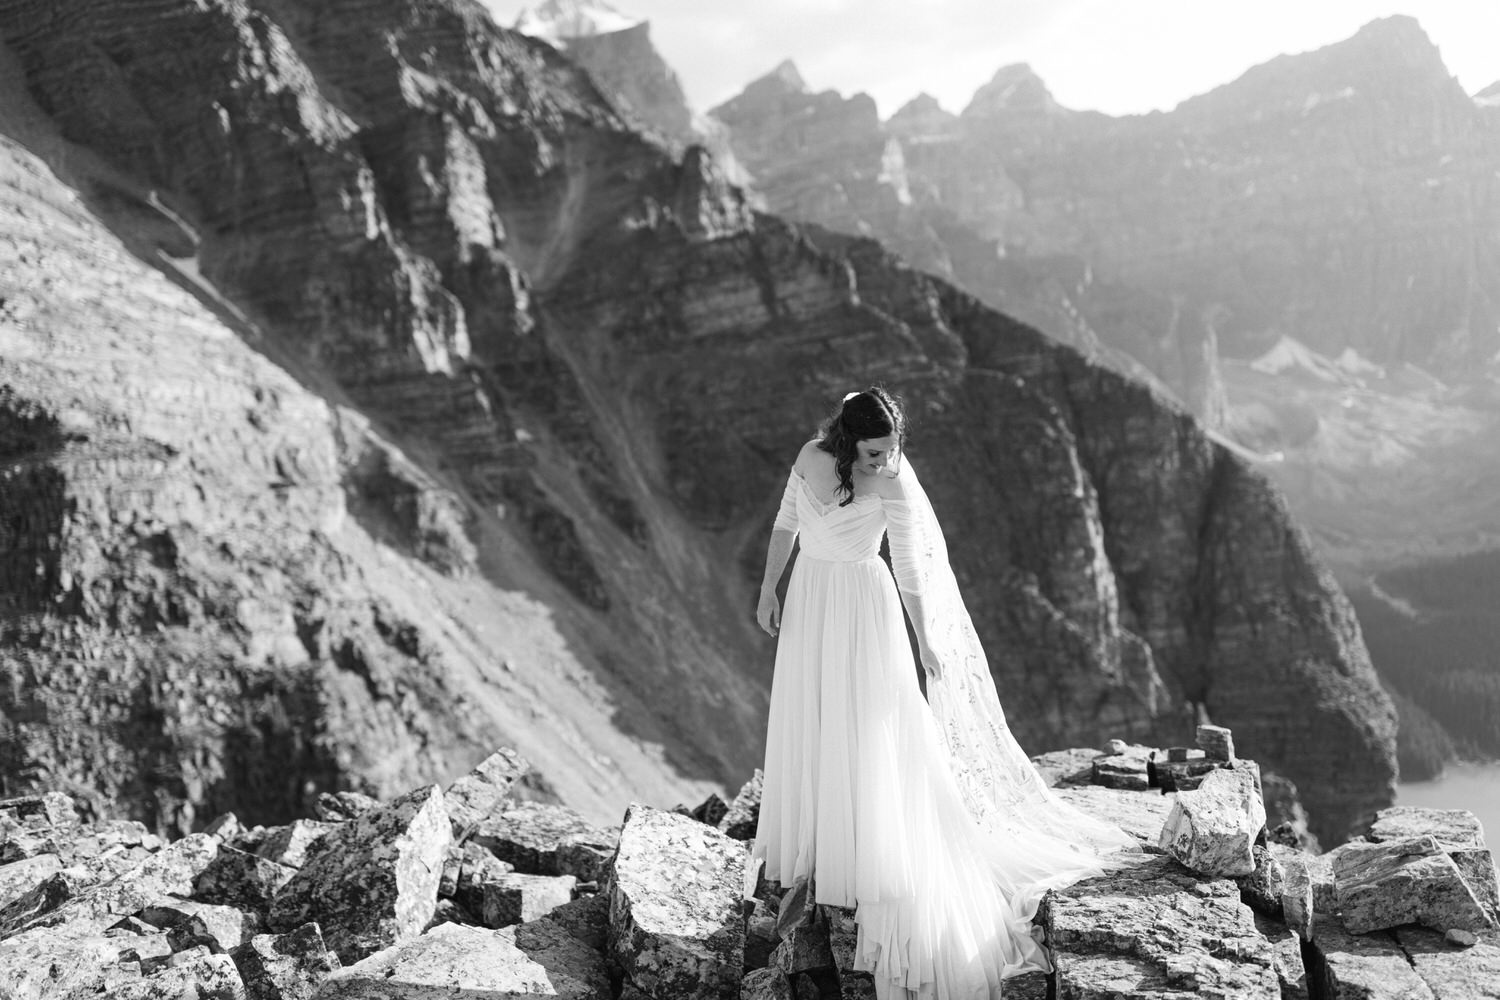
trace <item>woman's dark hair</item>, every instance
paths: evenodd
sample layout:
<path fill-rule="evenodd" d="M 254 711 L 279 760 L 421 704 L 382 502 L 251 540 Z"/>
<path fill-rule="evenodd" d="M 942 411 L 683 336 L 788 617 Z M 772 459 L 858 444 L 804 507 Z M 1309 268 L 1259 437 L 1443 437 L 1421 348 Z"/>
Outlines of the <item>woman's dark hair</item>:
<path fill-rule="evenodd" d="M 894 436 L 896 440 L 896 453 L 904 451 L 906 418 L 899 399 L 878 385 L 868 389 L 847 395 L 838 408 L 820 428 L 817 446 L 835 457 L 835 469 L 839 482 L 836 492 L 845 495 L 839 506 L 850 504 L 853 499 L 852 467 L 857 456 L 858 441 Z"/>

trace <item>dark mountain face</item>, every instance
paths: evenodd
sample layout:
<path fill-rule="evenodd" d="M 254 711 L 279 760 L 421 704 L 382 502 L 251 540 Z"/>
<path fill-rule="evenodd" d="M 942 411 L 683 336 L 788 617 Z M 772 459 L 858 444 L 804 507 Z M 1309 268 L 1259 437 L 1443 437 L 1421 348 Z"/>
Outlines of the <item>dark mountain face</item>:
<path fill-rule="evenodd" d="M 0 329 L 0 566 L 1 757 L 12 789 L 62 782 L 134 803 L 142 818 L 180 827 L 228 805 L 262 818 L 299 812 L 315 791 L 352 785 L 381 793 L 468 767 L 496 742 L 516 743 L 567 800 L 603 816 L 632 798 L 677 798 L 685 784 L 736 781 L 759 761 L 771 653 L 750 621 L 766 532 L 791 458 L 827 405 L 850 387 L 880 379 L 905 395 L 914 415 L 913 442 L 1017 735 L 1032 748 L 1118 736 L 1184 740 L 1196 704 L 1299 786 L 1333 840 L 1391 795 L 1393 723 L 1348 608 L 1272 489 L 1163 398 L 862 241 L 756 214 L 698 150 L 676 162 L 624 125 L 590 79 L 549 47 L 497 27 L 465 0 L 294 0 L 121 2 L 0 0 L 0 33 L 9 45 L 5 163 L 7 296 Z"/>

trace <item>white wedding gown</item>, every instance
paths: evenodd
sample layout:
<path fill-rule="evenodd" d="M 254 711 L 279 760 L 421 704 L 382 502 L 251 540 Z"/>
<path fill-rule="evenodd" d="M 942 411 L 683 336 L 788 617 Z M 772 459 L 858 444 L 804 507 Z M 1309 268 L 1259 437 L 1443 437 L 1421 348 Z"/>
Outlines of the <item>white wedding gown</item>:
<path fill-rule="evenodd" d="M 788 482 L 776 528 L 797 531 L 801 541 L 784 604 L 770 704 L 762 802 L 752 857 L 763 861 L 765 877 L 786 885 L 811 877 L 816 903 L 854 908 L 858 931 L 856 967 L 872 972 L 879 997 L 998 998 L 1003 978 L 1051 967 L 1030 923 L 1044 891 L 1106 868 L 1102 852 L 1135 845 L 1128 836 L 1063 804 L 1045 786 L 1006 728 L 987 665 L 960 662 L 979 645 L 957 592 L 931 508 L 906 462 L 904 500 L 864 494 L 846 506 L 821 502 L 795 470 Z M 924 592 L 927 604 L 947 593 L 933 579 L 952 588 L 948 618 L 934 621 L 928 634 L 965 632 L 958 644 L 938 642 L 944 674 L 928 681 L 931 708 L 920 691 L 897 588 L 878 548 L 886 531 L 903 592 Z"/>

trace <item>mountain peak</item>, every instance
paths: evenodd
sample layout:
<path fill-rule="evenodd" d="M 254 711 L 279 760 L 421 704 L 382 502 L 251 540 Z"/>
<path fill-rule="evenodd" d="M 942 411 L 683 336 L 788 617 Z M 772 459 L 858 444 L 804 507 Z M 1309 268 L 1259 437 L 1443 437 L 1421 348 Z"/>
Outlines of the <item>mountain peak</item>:
<path fill-rule="evenodd" d="M 1015 63 L 1000 68 L 988 83 L 980 88 L 962 114 L 967 117 L 1017 111 L 1051 111 L 1061 109 L 1041 78 L 1027 63 Z"/>
<path fill-rule="evenodd" d="M 614 33 L 636 27 L 645 20 L 625 14 L 602 0 L 547 0 L 534 8 L 524 8 L 515 23 L 515 31 L 552 42 Z"/>
<path fill-rule="evenodd" d="M 808 87 L 795 64 L 791 59 L 785 59 L 776 68 L 756 81 L 752 85 L 776 85 L 788 92 L 799 93 L 804 93 L 808 92 Z"/>

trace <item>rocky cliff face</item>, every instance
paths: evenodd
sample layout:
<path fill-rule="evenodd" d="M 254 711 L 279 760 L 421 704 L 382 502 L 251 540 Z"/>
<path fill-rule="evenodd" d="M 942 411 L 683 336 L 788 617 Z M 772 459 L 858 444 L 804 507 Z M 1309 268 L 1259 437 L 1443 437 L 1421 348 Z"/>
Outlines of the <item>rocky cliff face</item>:
<path fill-rule="evenodd" d="M 1225 405 L 1212 317 L 1199 302 L 1107 278 L 1072 248 L 1033 248 L 1017 235 L 1016 219 L 1025 213 L 1026 193 L 995 161 L 974 156 L 965 140 L 965 120 L 946 112 L 931 97 L 918 97 L 882 124 L 872 101 L 863 93 L 846 99 L 834 92 L 810 93 L 790 63 L 748 86 L 740 96 L 712 110 L 710 117 L 725 124 L 730 147 L 749 173 L 749 182 L 776 212 L 846 233 L 873 236 L 899 252 L 912 266 L 955 282 L 983 301 L 1029 323 L 1123 373 L 1157 383 L 1174 394 L 1211 427 L 1223 421 Z M 1064 115 L 1029 69 L 1018 67 L 1002 71 L 975 99 L 976 108 L 1015 105 L 1041 115 Z"/>
<path fill-rule="evenodd" d="M 954 198 L 955 211 L 985 234 L 1037 253 L 1076 253 L 1110 278 L 1211 306 L 1220 340 L 1230 352 L 1246 357 L 1287 334 L 1334 356 L 1348 346 L 1375 360 L 1458 366 L 1493 355 L 1496 348 L 1496 165 L 1500 163 L 1500 133 L 1446 71 L 1434 46 L 1411 17 L 1391 17 L 1371 23 L 1349 40 L 1311 53 L 1277 58 L 1168 113 L 1118 119 L 1064 110 L 1037 95 L 1037 82 L 1004 78 L 984 89 L 960 117 L 957 161 L 936 178 Z M 1010 199 L 990 197 L 996 186 L 1016 192 Z"/>
<path fill-rule="evenodd" d="M 1346 605 L 1271 488 L 1164 399 L 891 257 L 877 245 L 756 215 L 699 150 L 676 162 L 625 126 L 586 76 L 548 46 L 500 29 L 464 0 L 166 1 L 143 7 L 99 0 L 0 0 L 6 63 L 6 283 L 0 367 L 4 488 L 0 754 L 13 789 L 60 783 L 116 796 L 156 825 L 183 827 L 226 804 L 269 819 L 302 813 L 316 791 L 351 786 L 379 794 L 464 768 L 495 742 L 548 746 L 548 786 L 585 812 L 616 815 L 627 796 L 734 779 L 758 760 L 771 653 L 752 626 L 753 585 L 787 462 L 830 400 L 851 385 L 882 379 L 906 396 L 914 413 L 913 452 L 955 547 L 956 566 L 1022 742 L 1181 734 L 1195 705 L 1236 731 L 1245 750 L 1297 781 L 1329 840 L 1390 799 L 1393 721 Z"/>

